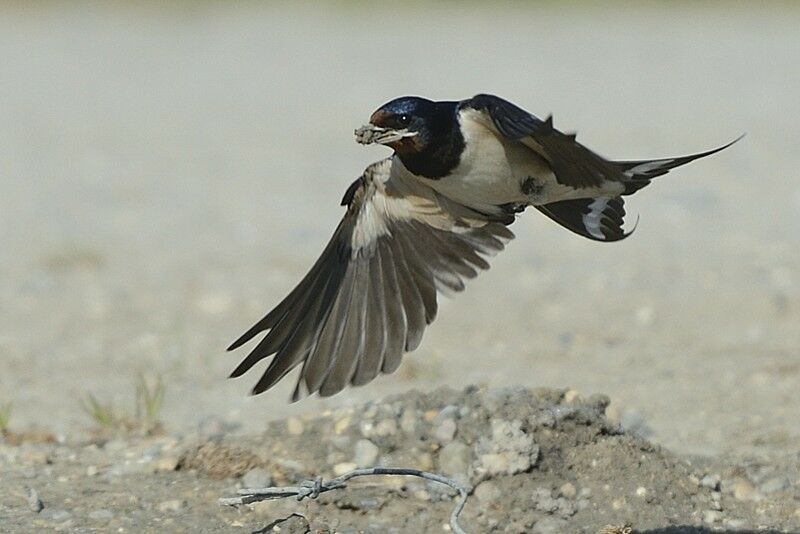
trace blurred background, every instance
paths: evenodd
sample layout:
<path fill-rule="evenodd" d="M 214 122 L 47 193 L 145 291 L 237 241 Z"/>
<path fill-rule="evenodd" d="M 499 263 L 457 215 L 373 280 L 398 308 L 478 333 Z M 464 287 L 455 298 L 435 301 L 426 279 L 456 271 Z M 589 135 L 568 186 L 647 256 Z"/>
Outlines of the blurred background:
<path fill-rule="evenodd" d="M 121 405 L 130 402 L 136 375 L 162 376 L 167 390 L 162 418 L 169 430 L 183 432 L 209 420 L 221 420 L 247 432 L 262 431 L 266 420 L 379 398 L 410 389 L 473 384 L 572 387 L 585 394 L 603 392 L 612 396 L 611 416 L 681 453 L 746 454 L 783 449 L 800 435 L 800 186 L 797 157 L 800 132 L 800 10 L 794 3 L 670 2 L 464 4 L 363 2 L 295 3 L 183 2 L 155 3 L 3 2 L 0 6 L 0 402 L 13 402 L 15 424 L 70 434 L 89 426 L 79 402 L 89 393 Z M 459 100 L 483 91 L 497 94 L 542 117 L 553 112 L 557 128 L 579 131 L 579 141 L 615 160 L 665 157 L 706 150 L 748 133 L 742 143 L 662 178 L 627 202 L 629 213 L 642 216 L 635 236 L 619 244 L 597 244 L 571 234 L 531 211 L 512 227 L 518 237 L 464 293 L 442 303 L 439 318 L 396 374 L 325 400 L 311 398 L 289 405 L 293 375 L 264 395 L 249 397 L 257 372 L 235 381 L 225 378 L 246 352 L 226 354 L 224 348 L 282 298 L 310 267 L 341 216 L 340 195 L 366 165 L 389 154 L 386 148 L 357 146 L 352 134 L 380 104 L 402 94 Z"/>

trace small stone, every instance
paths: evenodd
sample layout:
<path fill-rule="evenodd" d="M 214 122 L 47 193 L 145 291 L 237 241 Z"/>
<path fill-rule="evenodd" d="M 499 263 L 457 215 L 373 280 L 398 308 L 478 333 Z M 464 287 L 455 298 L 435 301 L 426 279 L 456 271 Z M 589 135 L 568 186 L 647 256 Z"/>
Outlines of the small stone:
<path fill-rule="evenodd" d="M 98 521 L 108 521 L 113 519 L 113 514 L 110 510 L 104 509 L 99 509 L 91 512 L 88 515 L 90 519 Z"/>
<path fill-rule="evenodd" d="M 406 408 L 403 412 L 400 418 L 400 427 L 403 432 L 407 434 L 412 434 L 416 432 L 419 422 L 419 418 L 416 412 L 413 408 Z"/>
<path fill-rule="evenodd" d="M 750 501 L 760 499 L 758 493 L 754 485 L 747 479 L 739 477 L 733 483 L 731 488 L 734 498 L 741 501 Z"/>
<path fill-rule="evenodd" d="M 398 429 L 396 420 L 392 418 L 393 419 L 385 419 L 380 421 L 375 427 L 375 435 L 381 437 L 392 436 L 396 434 Z"/>
<path fill-rule="evenodd" d="M 38 493 L 34 488 L 30 488 L 28 492 L 27 504 L 30 510 L 36 513 L 40 512 L 44 509 L 44 505 L 39 497 Z"/>
<path fill-rule="evenodd" d="M 351 471 L 352 471 L 358 467 L 356 463 L 350 462 L 341 462 L 333 466 L 333 473 L 337 476 L 339 476 Z"/>
<path fill-rule="evenodd" d="M 641 498 L 643 498 L 647 496 L 647 489 L 641 486 L 636 489 L 636 495 Z"/>
<path fill-rule="evenodd" d="M 157 509 L 160 513 L 171 513 L 176 514 L 181 512 L 185 509 L 187 504 L 186 501 L 179 499 L 173 499 L 164 501 L 158 504 Z"/>
<path fill-rule="evenodd" d="M 86 474 L 88 477 L 92 477 L 97 475 L 98 471 L 98 467 L 94 465 L 89 465 L 86 470 Z"/>
<path fill-rule="evenodd" d="M 297 417 L 289 417 L 286 421 L 287 428 L 287 432 L 291 435 L 295 436 L 300 435 L 304 432 L 304 424 L 302 420 Z"/>
<path fill-rule="evenodd" d="M 537 463 L 539 452 L 539 446 L 533 441 L 533 436 L 523 431 L 521 421 L 492 420 L 492 434 L 491 439 L 481 438 L 476 447 L 478 458 L 475 467 L 475 472 L 481 476 L 488 477 L 500 474 L 511 475 L 525 471 Z"/>
<path fill-rule="evenodd" d="M 568 403 L 572 403 L 580 400 L 581 398 L 580 392 L 574 389 L 570 389 L 564 393 L 564 401 Z"/>
<path fill-rule="evenodd" d="M 454 438 L 457 430 L 457 426 L 454 420 L 448 418 L 441 421 L 435 430 L 435 436 L 439 443 L 444 444 L 450 443 Z"/>
<path fill-rule="evenodd" d="M 718 490 L 720 486 L 721 479 L 720 475 L 716 474 L 711 474 L 703 477 L 700 481 L 700 486 L 714 490 Z"/>
<path fill-rule="evenodd" d="M 172 472 L 176 470 L 179 463 L 179 458 L 175 456 L 166 456 L 161 458 L 160 458 L 153 463 L 154 472 L 159 473 L 163 473 Z"/>
<path fill-rule="evenodd" d="M 423 452 L 416 456 L 416 464 L 418 468 L 424 471 L 429 471 L 433 470 L 435 465 L 434 463 L 433 456 L 427 452 Z"/>
<path fill-rule="evenodd" d="M 489 503 L 498 501 L 502 495 L 501 491 L 495 483 L 491 481 L 484 481 L 475 488 L 474 493 L 477 499 L 483 503 Z"/>
<path fill-rule="evenodd" d="M 437 413 L 434 423 L 436 424 L 447 419 L 454 419 L 458 417 L 460 411 L 458 406 L 450 404 L 446 406 Z"/>
<path fill-rule="evenodd" d="M 71 514 L 65 510 L 46 510 L 41 513 L 43 518 L 50 520 L 54 522 L 62 522 L 67 520 L 71 518 Z"/>
<path fill-rule="evenodd" d="M 345 416 L 336 421 L 334 425 L 334 432 L 337 434 L 341 434 L 345 432 L 349 426 L 351 421 L 351 416 Z"/>
<path fill-rule="evenodd" d="M 471 457 L 471 449 L 466 445 L 458 441 L 453 441 L 444 446 L 439 453 L 439 468 L 447 475 L 451 476 L 460 475 L 464 475 L 468 473 Z"/>
<path fill-rule="evenodd" d="M 427 410 L 423 415 L 424 418 L 426 422 L 431 423 L 433 422 L 438 414 L 439 413 L 435 410 Z"/>
<path fill-rule="evenodd" d="M 365 439 L 361 439 L 356 443 L 354 453 L 353 462 L 359 467 L 369 467 L 374 465 L 378 458 L 380 451 L 378 447 L 369 440 Z"/>
<path fill-rule="evenodd" d="M 532 530 L 533 534 L 560 534 L 569 530 L 566 528 L 567 522 L 563 519 L 552 517 L 544 517 L 536 522 Z"/>
<path fill-rule="evenodd" d="M 722 512 L 715 510 L 705 510 L 702 514 L 703 522 L 707 524 L 712 524 L 718 522 L 722 519 Z"/>
<path fill-rule="evenodd" d="M 430 501 L 431 499 L 431 493 L 426 490 L 418 490 L 413 493 L 414 497 L 419 500 L 426 501 Z"/>
<path fill-rule="evenodd" d="M 766 494 L 774 493 L 785 490 L 791 486 L 791 482 L 788 477 L 782 476 L 777 476 L 769 479 L 763 483 L 759 487 L 760 491 Z"/>
<path fill-rule="evenodd" d="M 576 487 L 570 482 L 563 484 L 559 489 L 559 495 L 560 495 L 568 499 L 573 499 L 576 497 L 577 493 Z"/>
<path fill-rule="evenodd" d="M 731 518 L 724 518 L 723 521 L 723 525 L 725 528 L 739 530 L 743 529 L 746 526 L 747 522 L 741 519 Z"/>
<path fill-rule="evenodd" d="M 550 489 L 546 487 L 539 487 L 532 493 L 532 499 L 536 510 L 549 514 L 552 514 L 559 509 L 559 504 L 557 500 L 552 497 L 552 493 Z"/>
<path fill-rule="evenodd" d="M 50 464 L 52 460 L 48 451 L 39 449 L 34 449 L 30 450 L 25 450 L 20 456 L 22 463 L 38 465 Z"/>
<path fill-rule="evenodd" d="M 270 474 L 263 468 L 257 467 L 249 470 L 242 478 L 242 483 L 244 488 L 257 489 L 265 488 L 271 486 L 272 482 Z"/>

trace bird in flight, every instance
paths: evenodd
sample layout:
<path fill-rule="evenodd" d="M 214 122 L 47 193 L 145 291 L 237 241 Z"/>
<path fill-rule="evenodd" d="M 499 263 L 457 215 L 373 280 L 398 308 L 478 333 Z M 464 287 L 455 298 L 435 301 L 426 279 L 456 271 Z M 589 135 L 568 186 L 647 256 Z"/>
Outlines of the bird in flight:
<path fill-rule="evenodd" d="M 631 161 L 609 161 L 576 141 L 576 135 L 555 130 L 551 116 L 543 121 L 511 103 L 493 95 L 482 94 L 463 101 L 433 101 L 417 97 L 402 97 L 388 102 L 372 114 L 368 124 L 354 131 L 359 144 L 383 144 L 395 150 L 391 156 L 370 165 L 347 189 L 341 202 L 347 211 L 318 260 L 288 296 L 229 347 L 232 351 L 262 332 L 268 331 L 230 376 L 239 377 L 260 361 L 273 356 L 253 390 L 254 395 L 269 389 L 294 368 L 302 367 L 291 400 L 297 400 L 305 394 L 333 395 L 349 385 L 364 385 L 381 373 L 390 374 L 399 367 L 403 354 L 418 348 L 424 331 L 437 315 L 437 293 L 461 292 L 466 281 L 489 267 L 488 258 L 501 251 L 514 234 L 507 228 L 529 205 L 571 232 L 595 241 L 610 242 L 621 240 L 632 233 L 624 231 L 624 199 L 674 168 L 715 153 L 738 141 L 706 152 L 673 158 Z"/>

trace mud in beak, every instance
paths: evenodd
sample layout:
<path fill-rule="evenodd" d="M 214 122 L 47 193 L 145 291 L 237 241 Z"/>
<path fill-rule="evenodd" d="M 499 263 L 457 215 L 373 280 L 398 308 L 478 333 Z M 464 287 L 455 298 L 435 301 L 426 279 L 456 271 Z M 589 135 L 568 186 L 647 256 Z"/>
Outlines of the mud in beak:
<path fill-rule="evenodd" d="M 419 133 L 409 131 L 406 129 L 396 129 L 380 127 L 373 124 L 367 124 L 355 130 L 354 134 L 357 142 L 366 145 L 376 143 L 386 145 L 393 143 L 402 139 L 416 136 Z"/>

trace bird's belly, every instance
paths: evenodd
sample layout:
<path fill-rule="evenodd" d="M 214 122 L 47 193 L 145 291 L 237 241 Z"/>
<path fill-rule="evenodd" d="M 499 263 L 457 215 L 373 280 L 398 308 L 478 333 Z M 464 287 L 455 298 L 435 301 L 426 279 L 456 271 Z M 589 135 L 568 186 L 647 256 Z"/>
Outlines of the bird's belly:
<path fill-rule="evenodd" d="M 484 211 L 489 207 L 513 204 L 532 205 L 544 203 L 559 199 L 564 195 L 549 166 L 537 155 L 527 148 L 520 145 L 497 142 L 493 137 L 494 143 L 483 143 L 474 150 L 465 152 L 461 162 L 448 176 L 435 180 L 428 180 L 428 185 L 444 195 L 458 202 Z"/>
<path fill-rule="evenodd" d="M 519 183 L 511 172 L 506 169 L 473 169 L 465 173 L 455 172 L 446 177 L 430 182 L 429 185 L 442 194 L 463 204 L 472 206 L 483 205 L 498 205 L 513 202 L 518 202 L 523 198 Z"/>

